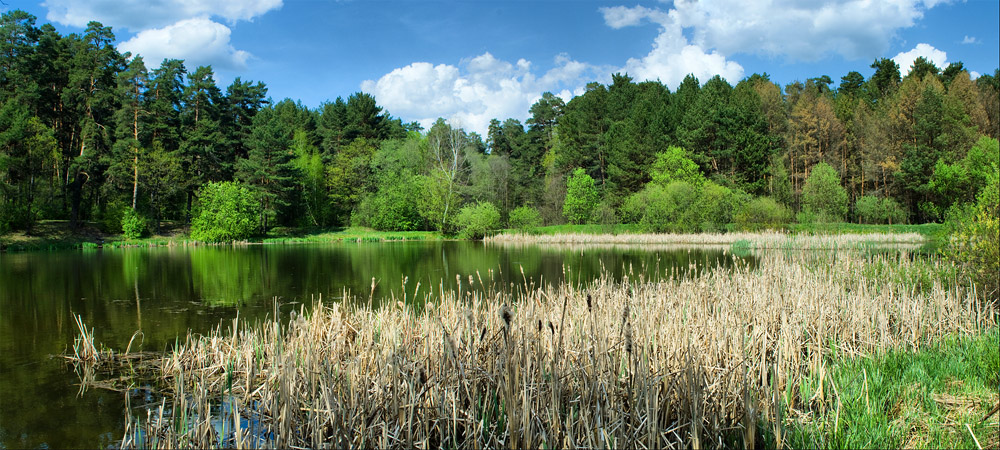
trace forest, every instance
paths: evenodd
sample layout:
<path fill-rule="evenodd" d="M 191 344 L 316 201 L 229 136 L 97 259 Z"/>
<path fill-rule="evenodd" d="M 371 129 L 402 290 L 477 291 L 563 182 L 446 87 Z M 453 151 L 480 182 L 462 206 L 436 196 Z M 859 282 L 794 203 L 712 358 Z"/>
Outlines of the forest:
<path fill-rule="evenodd" d="M 150 71 L 141 57 L 117 51 L 113 29 L 92 21 L 84 33 L 64 35 L 25 12 L 16 10 L 2 14 L 0 48 L 0 233 L 22 231 L 28 234 L 40 220 L 66 220 L 74 227 L 93 222 L 107 232 L 138 236 L 158 232 L 165 221 L 191 226 L 192 238 L 223 240 L 263 234 L 275 227 L 322 229 L 355 225 L 381 230 L 432 230 L 475 237 L 489 230 L 565 223 L 630 224 L 643 231 L 697 232 L 780 227 L 789 222 L 937 223 L 966 210 L 996 185 L 1000 128 L 1000 69 L 972 80 L 960 61 L 941 68 L 919 57 L 904 77 L 892 59 L 875 59 L 870 78 L 854 70 L 835 80 L 827 74 L 781 86 L 756 73 L 733 84 L 718 76 L 703 81 L 689 75 L 674 92 L 658 81 L 637 82 L 625 74 L 614 74 L 610 84 L 589 83 L 585 93 L 567 101 L 547 92 L 530 108 L 526 122 L 511 118 L 492 119 L 485 137 L 439 120 L 428 129 L 389 115 L 370 94 L 359 92 L 309 108 L 292 99 L 272 100 L 264 82 L 236 79 L 224 89 L 218 86 L 211 67 L 187 68 L 183 61 L 167 59 Z"/>

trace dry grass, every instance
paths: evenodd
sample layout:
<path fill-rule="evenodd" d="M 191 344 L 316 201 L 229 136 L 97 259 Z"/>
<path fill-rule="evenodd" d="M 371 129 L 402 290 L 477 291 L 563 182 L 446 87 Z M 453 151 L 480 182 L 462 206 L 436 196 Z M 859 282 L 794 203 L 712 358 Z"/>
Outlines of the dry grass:
<path fill-rule="evenodd" d="M 728 245 L 744 241 L 751 248 L 764 249 L 841 249 L 874 244 L 885 245 L 903 245 L 918 246 L 926 242 L 925 238 L 917 233 L 826 234 L 820 235 L 792 234 L 777 232 L 734 232 L 728 233 L 672 234 L 580 234 L 576 233 L 548 235 L 512 234 L 501 234 L 485 238 L 486 242 L 496 244 L 647 244 L 670 245 Z"/>
<path fill-rule="evenodd" d="M 582 291 L 568 285 L 540 289 L 529 285 L 497 287 L 479 278 L 458 279 L 456 290 L 434 294 L 419 312 L 404 298 L 373 311 L 364 299 L 349 305 L 318 303 L 283 320 L 249 324 L 237 320 L 205 336 L 188 336 L 185 343 L 155 363 L 171 398 L 145 417 L 132 418 L 122 447 L 226 447 L 499 448 L 663 448 L 759 445 L 757 421 L 774 430 L 780 447 L 784 420 L 805 420 L 827 408 L 838 387 L 824 384 L 811 398 L 799 398 L 797 386 L 806 374 L 825 371 L 824 352 L 863 355 L 885 348 L 914 348 L 950 333 L 978 333 L 997 324 L 991 305 L 982 305 L 975 295 L 935 284 L 924 291 L 893 283 L 885 277 L 866 277 L 868 265 L 893 265 L 884 259 L 845 254 L 823 261 L 771 251 L 752 269 L 743 265 L 670 281 L 599 279 Z M 229 408 L 218 410 L 220 398 Z"/>

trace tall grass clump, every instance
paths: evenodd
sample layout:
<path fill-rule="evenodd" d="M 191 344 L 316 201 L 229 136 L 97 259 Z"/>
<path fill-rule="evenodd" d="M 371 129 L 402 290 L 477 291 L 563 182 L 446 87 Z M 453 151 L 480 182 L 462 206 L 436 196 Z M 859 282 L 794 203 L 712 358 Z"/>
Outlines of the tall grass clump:
<path fill-rule="evenodd" d="M 996 326 L 996 312 L 960 285 L 946 287 L 936 281 L 923 291 L 865 275 L 868 265 L 885 265 L 887 256 L 850 253 L 766 252 L 755 267 L 739 264 L 686 277 L 659 281 L 605 276 L 584 287 L 567 284 L 539 287 L 530 282 L 500 285 L 481 277 L 457 278 L 454 290 L 407 288 L 375 310 L 367 298 L 345 303 L 321 303 L 253 325 L 237 321 L 203 336 L 190 335 L 157 363 L 162 384 L 170 395 L 145 417 L 132 418 L 123 447 L 143 447 L 153 435 L 164 446 L 246 447 L 509 448 L 661 448 L 745 446 L 786 445 L 788 424 L 821 416 L 835 410 L 838 390 L 828 373 L 831 353 L 848 358 L 890 350 L 915 350 L 957 333 L 979 334 Z M 890 267 L 906 267 L 910 260 L 898 257 Z M 810 379 L 812 389 L 799 388 Z M 410 305 L 416 296 L 423 306 Z"/>

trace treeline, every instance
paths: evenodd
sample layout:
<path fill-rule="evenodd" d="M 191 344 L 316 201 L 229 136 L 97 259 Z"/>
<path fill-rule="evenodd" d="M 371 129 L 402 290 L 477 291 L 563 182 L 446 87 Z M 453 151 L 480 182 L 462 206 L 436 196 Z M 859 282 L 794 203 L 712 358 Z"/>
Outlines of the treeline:
<path fill-rule="evenodd" d="M 109 231 L 137 235 L 166 219 L 218 228 L 223 226 L 199 215 L 211 212 L 259 232 L 275 227 L 325 227 L 357 224 L 385 230 L 434 229 L 475 235 L 500 226 L 524 227 L 564 222 L 637 223 L 648 229 L 689 231 L 774 225 L 790 221 L 920 222 L 942 220 L 956 204 L 970 203 L 996 175 L 1000 71 L 971 80 L 960 62 L 941 69 L 921 57 L 904 78 L 893 60 L 877 59 L 871 79 L 851 71 L 836 85 L 828 75 L 781 87 L 756 73 L 733 86 L 718 76 L 702 83 L 689 75 L 674 93 L 657 81 L 636 83 L 626 75 L 614 74 L 611 85 L 589 84 L 584 94 L 566 102 L 548 92 L 530 108 L 528 121 L 493 120 L 485 137 L 438 121 L 428 130 L 392 117 L 369 94 L 357 93 L 311 109 L 291 100 L 271 101 L 265 83 L 236 80 L 223 91 L 216 85 L 210 66 L 189 70 L 181 60 L 166 60 L 150 71 L 141 58 L 117 52 L 111 29 L 93 21 L 83 34 L 62 35 L 23 11 L 11 11 L 0 19 L 0 231 L 27 230 L 43 218 L 98 222 Z"/>

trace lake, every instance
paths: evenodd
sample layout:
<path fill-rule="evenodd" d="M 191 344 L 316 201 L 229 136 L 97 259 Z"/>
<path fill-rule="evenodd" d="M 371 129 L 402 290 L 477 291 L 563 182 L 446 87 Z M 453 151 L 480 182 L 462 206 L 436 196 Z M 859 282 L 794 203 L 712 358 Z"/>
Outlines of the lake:
<path fill-rule="evenodd" d="M 621 246 L 594 247 L 488 246 L 480 242 L 453 241 L 146 248 L 0 254 L 0 448 L 75 447 L 109 447 L 123 435 L 126 411 L 124 394 L 92 388 L 80 395 L 78 377 L 60 356 L 70 351 L 78 333 L 73 315 L 81 315 L 85 324 L 93 328 L 96 342 L 122 352 L 138 329 L 142 332 L 133 344 L 133 350 L 163 351 L 192 331 L 201 334 L 238 315 L 251 321 L 273 313 L 276 307 L 285 312 L 322 298 L 324 302 L 343 301 L 345 290 L 364 302 L 393 298 L 422 299 L 426 294 L 456 287 L 456 275 L 469 290 L 469 275 L 498 287 L 531 283 L 569 282 L 584 285 L 606 271 L 610 276 L 652 279 L 734 263 L 734 256 L 723 248 L 703 249 Z M 738 257 L 754 265 L 754 256 Z"/>

